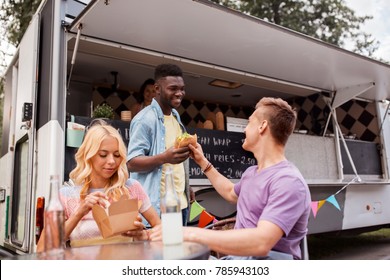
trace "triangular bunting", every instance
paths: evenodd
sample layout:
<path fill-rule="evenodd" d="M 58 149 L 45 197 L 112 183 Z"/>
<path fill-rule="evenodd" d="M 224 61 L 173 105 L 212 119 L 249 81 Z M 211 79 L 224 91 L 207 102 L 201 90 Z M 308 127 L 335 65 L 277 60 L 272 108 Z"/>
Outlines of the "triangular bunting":
<path fill-rule="evenodd" d="M 203 228 L 207 226 L 209 223 L 213 221 L 215 217 L 211 215 L 207 212 L 204 210 L 203 210 L 200 215 L 198 226 L 199 227 Z"/>
<path fill-rule="evenodd" d="M 318 201 L 312 201 L 311 203 L 311 207 L 313 214 L 314 218 L 315 218 L 318 211 Z"/>
<path fill-rule="evenodd" d="M 189 221 L 191 221 L 199 215 L 204 209 L 196 200 L 192 202 L 190 210 L 190 214 Z"/>
<path fill-rule="evenodd" d="M 319 201 L 318 202 L 318 207 L 317 211 L 323 206 L 326 201 L 327 200 L 321 200 Z"/>
<path fill-rule="evenodd" d="M 347 187 L 353 182 L 358 181 L 360 180 L 359 176 L 358 176 L 353 179 L 346 185 L 344 186 L 334 194 L 329 196 L 327 199 L 318 201 L 311 201 L 311 208 L 313 213 L 314 219 L 320 209 L 325 203 L 325 202 L 329 202 L 330 203 L 340 211 L 341 211 L 340 205 L 339 204 L 335 197 L 338 194 Z"/>
<path fill-rule="evenodd" d="M 332 195 L 325 200 L 332 204 L 339 210 L 341 210 L 339 205 L 337 201 L 338 200 L 336 200 L 334 195 Z"/>

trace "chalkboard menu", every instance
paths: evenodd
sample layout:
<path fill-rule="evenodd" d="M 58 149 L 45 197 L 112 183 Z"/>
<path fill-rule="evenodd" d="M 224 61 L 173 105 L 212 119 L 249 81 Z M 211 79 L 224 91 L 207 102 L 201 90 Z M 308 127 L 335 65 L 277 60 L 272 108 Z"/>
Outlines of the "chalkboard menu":
<path fill-rule="evenodd" d="M 214 130 L 193 128 L 188 128 L 188 133 L 192 134 L 196 133 L 198 138 L 198 142 L 201 146 L 206 157 L 222 175 L 230 179 L 240 179 L 243 173 L 248 167 L 256 164 L 256 161 L 252 153 L 245 151 L 242 147 L 245 137 L 244 133 Z M 203 179 L 207 178 L 202 172 L 200 167 L 190 158 L 190 179 Z"/>

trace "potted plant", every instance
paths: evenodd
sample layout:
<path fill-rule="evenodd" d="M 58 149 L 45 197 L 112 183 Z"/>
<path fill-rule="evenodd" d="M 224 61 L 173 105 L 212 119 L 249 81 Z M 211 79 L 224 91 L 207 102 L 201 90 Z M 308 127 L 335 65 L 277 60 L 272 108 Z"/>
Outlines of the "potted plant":
<path fill-rule="evenodd" d="M 93 112 L 92 117 L 95 118 L 102 118 L 113 119 L 114 117 L 114 111 L 112 107 L 108 104 L 106 103 L 104 103 L 100 105 L 97 105 Z"/>

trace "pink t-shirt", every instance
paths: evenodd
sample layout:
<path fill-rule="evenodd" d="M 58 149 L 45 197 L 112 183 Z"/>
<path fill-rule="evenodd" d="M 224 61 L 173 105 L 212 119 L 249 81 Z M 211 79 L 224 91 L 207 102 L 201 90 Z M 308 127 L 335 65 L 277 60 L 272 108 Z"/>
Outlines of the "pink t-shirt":
<path fill-rule="evenodd" d="M 81 240 L 101 237 L 99 229 L 92 215 L 92 211 L 91 211 L 81 219 L 78 224 L 72 232 L 69 238 L 71 240 Z M 80 194 L 81 186 L 64 185 L 60 190 L 60 195 L 61 201 L 64 207 L 66 220 L 71 216 L 72 216 L 77 209 L 80 203 Z M 125 182 L 130 194 L 130 197 L 134 199 L 136 198 L 142 201 L 142 205 L 139 212 L 142 213 L 149 209 L 151 205 L 149 198 L 139 182 L 133 179 L 129 179 Z M 104 192 L 104 189 L 94 189 L 91 191 L 100 191 Z"/>

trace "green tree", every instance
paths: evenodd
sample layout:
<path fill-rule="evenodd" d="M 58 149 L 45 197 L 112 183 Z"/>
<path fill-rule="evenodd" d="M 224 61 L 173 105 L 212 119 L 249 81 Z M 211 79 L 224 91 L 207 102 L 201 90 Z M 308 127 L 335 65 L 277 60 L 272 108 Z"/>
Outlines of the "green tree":
<path fill-rule="evenodd" d="M 240 10 L 245 13 L 310 36 L 340 47 L 344 47 L 347 40 L 355 42 L 353 50 L 354 52 L 373 57 L 374 53 L 379 48 L 379 42 L 371 37 L 373 36 L 364 32 L 360 28 L 366 21 L 372 19 L 372 16 L 357 16 L 354 11 L 346 6 L 345 0 L 308 0 L 304 1 L 294 0 L 211 0 L 214 2 L 236 9 Z"/>
<path fill-rule="evenodd" d="M 1 152 L 2 142 L 2 137 L 3 119 L 4 101 L 4 97 L 3 99 L 4 93 L 3 95 L 4 88 L 3 77 L 1 77 L 0 82 L 0 150 Z"/>
<path fill-rule="evenodd" d="M 2 25 L 6 27 L 7 32 L 6 36 L 10 43 L 16 46 L 19 44 L 22 37 L 28 26 L 33 15 L 41 2 L 41 0 L 3 0 L 1 7 L 1 11 L 2 11 L 0 19 L 2 23 Z"/>
<path fill-rule="evenodd" d="M 4 71 L 7 66 L 6 57 L 12 55 L 5 46 L 6 45 L 10 44 L 14 46 L 18 46 L 22 37 L 28 26 L 32 17 L 42 0 L 2 0 L 0 6 L 0 34 L 1 38 L 0 59 L 0 135 L 0 148 L 1 150 L 2 138 L 3 113 L 4 93 Z"/>

